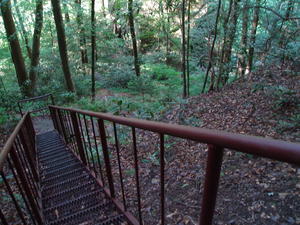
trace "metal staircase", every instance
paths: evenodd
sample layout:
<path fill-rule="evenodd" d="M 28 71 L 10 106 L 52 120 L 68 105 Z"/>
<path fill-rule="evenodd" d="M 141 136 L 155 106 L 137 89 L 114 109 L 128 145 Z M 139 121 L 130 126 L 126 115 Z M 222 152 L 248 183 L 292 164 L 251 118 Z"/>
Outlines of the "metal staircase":
<path fill-rule="evenodd" d="M 14 208 L 12 217 L 4 208 L 0 208 L 0 220 L 2 225 L 15 224 L 76 225 L 108 225 L 117 224 L 122 225 L 129 224 L 133 225 L 144 224 L 142 199 L 143 193 L 141 189 L 136 129 L 144 130 L 157 134 L 159 143 L 159 197 L 158 201 L 159 211 L 155 216 L 159 224 L 169 224 L 166 217 L 165 182 L 165 135 L 191 140 L 207 144 L 208 150 L 204 188 L 200 214 L 199 225 L 212 225 L 224 149 L 228 148 L 236 151 L 255 155 L 293 164 L 300 166 L 300 144 L 285 142 L 210 130 L 121 117 L 111 115 L 55 106 L 49 106 L 50 115 L 55 129 L 41 134 L 36 134 L 30 112 L 25 113 L 0 153 L 0 171 L 1 203 L 5 201 L 6 206 Z M 121 163 L 119 134 L 118 125 L 126 126 L 131 132 L 131 143 L 135 185 L 132 195 L 136 197 L 136 208 L 130 207 L 129 198 L 124 189 L 124 178 Z M 108 136 L 105 123 L 109 123 L 110 135 L 110 143 L 108 144 Z M 109 146 L 113 145 L 115 151 L 111 151 Z M 112 155 L 116 159 L 111 163 Z M 117 186 L 116 180 L 120 181 Z M 9 196 L 9 199 L 3 198 Z"/>

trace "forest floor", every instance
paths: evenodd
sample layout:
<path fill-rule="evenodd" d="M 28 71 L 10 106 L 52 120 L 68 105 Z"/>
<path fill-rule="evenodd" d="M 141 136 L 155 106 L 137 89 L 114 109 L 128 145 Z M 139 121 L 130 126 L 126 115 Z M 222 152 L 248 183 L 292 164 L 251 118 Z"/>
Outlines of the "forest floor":
<path fill-rule="evenodd" d="M 163 115 L 162 121 L 167 122 L 221 130 L 237 133 L 296 142 L 300 142 L 300 120 L 299 116 L 300 82 L 299 76 L 281 75 L 281 72 L 274 69 L 272 75 L 263 73 L 259 71 L 247 80 L 239 80 L 227 86 L 220 92 L 212 92 L 188 99 L 187 103 L 176 106 Z M 236 152 L 226 149 L 223 163 L 214 224 L 219 225 L 230 225 L 237 224 L 248 225 L 253 224 L 276 225 L 300 224 L 300 169 L 292 165 Z M 200 210 L 200 206 L 207 152 L 205 145 L 190 141 L 169 137 L 166 141 L 166 186 L 167 224 L 197 224 Z M 147 224 L 159 224 L 159 161 L 158 150 L 159 140 L 156 134 L 149 132 L 138 130 L 138 146 L 140 165 L 140 172 L 143 212 L 143 216 Z M 131 145 L 125 143 L 121 148 L 121 164 L 125 171 L 125 184 L 126 196 L 132 199 L 128 204 L 136 207 L 133 156 Z M 115 177 L 118 177 L 117 164 L 117 158 L 113 159 Z"/>
<path fill-rule="evenodd" d="M 300 110 L 299 106 L 300 92 L 300 76 L 283 75 L 275 67 L 272 73 L 265 74 L 259 71 L 247 80 L 239 80 L 225 87 L 219 92 L 212 92 L 189 98 L 186 103 L 176 105 L 160 116 L 162 121 L 166 122 L 227 131 L 231 132 L 296 142 L 300 142 Z M 275 225 L 291 225 L 300 224 L 300 169 L 292 165 L 236 152 L 226 149 L 222 168 L 214 225 L 248 225 L 252 224 Z M 197 224 L 199 218 L 201 197 L 203 189 L 207 151 L 207 145 L 167 136 L 165 143 L 166 153 L 165 157 L 166 165 L 166 212 L 167 224 L 190 225 Z M 143 215 L 146 224 L 159 224 L 159 192 L 160 188 L 159 175 L 159 157 L 158 153 L 159 139 L 157 134 L 137 129 L 137 141 L 142 199 Z M 136 194 L 132 146 L 129 142 L 130 131 L 124 127 L 119 127 L 121 139 L 120 140 L 121 165 L 124 171 L 125 190 L 128 206 L 136 209 Z M 111 152 L 114 177 L 115 176 L 117 195 L 121 197 L 119 177 L 117 166 L 117 161 L 113 141 L 109 141 Z M 97 97 L 99 98 L 120 95 L 107 90 Z M 1 145 L 7 135 L 1 135 Z"/>

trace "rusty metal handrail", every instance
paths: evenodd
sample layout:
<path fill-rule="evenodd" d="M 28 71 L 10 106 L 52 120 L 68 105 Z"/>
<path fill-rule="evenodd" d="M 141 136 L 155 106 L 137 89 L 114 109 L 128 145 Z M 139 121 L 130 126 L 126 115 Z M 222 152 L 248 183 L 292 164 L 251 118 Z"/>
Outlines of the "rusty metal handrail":
<path fill-rule="evenodd" d="M 54 101 L 53 95 L 51 94 L 45 94 L 47 95 L 35 96 L 37 97 L 28 98 L 20 100 L 19 100 L 17 104 L 19 109 L 20 115 L 24 116 L 23 115 L 22 106 L 21 104 L 26 102 L 30 102 L 41 101 L 41 100 L 50 98 L 51 102 L 51 104 L 55 104 Z M 42 108 L 41 108 L 29 111 L 28 112 L 32 113 L 42 111 L 46 109 L 48 109 L 48 107 L 44 107 Z"/>
<path fill-rule="evenodd" d="M 109 121 L 141 129 L 187 139 L 231 149 L 246 153 L 277 160 L 284 162 L 292 163 L 300 166 L 300 145 L 295 143 L 282 141 L 251 136 L 247 135 L 235 134 L 227 132 L 209 129 L 192 127 L 144 120 L 117 116 L 106 113 L 100 113 L 66 107 L 50 106 L 55 109 L 65 110 L 69 111 L 79 113 Z"/>
<path fill-rule="evenodd" d="M 162 225 L 165 225 L 165 193 L 164 172 L 165 168 L 164 157 L 164 135 L 168 135 L 185 139 L 197 141 L 208 145 L 208 154 L 201 211 L 199 224 L 204 225 L 211 225 L 213 218 L 217 193 L 223 158 L 224 148 L 232 149 L 241 152 L 295 164 L 300 166 L 300 144 L 237 134 L 214 130 L 177 125 L 122 117 L 104 113 L 99 113 L 70 108 L 54 106 L 50 106 L 50 111 L 55 127 L 70 145 L 73 151 L 92 172 L 96 174 L 100 172 L 100 176 L 104 186 L 104 181 L 100 162 L 99 161 L 100 171 L 95 170 L 95 160 L 88 157 L 91 152 L 91 142 L 94 138 L 97 154 L 99 155 L 95 133 L 94 120 L 98 120 L 97 121 L 101 142 L 107 181 L 108 181 L 109 195 L 116 204 L 119 210 L 126 216 L 129 223 L 134 225 L 143 224 L 141 205 L 141 196 L 139 180 L 139 170 L 136 141 L 136 128 L 158 133 L 160 137 L 160 205 L 161 211 L 160 220 Z M 131 127 L 132 131 L 132 143 L 134 154 L 135 175 L 138 205 L 138 219 L 134 218 L 127 210 L 126 201 L 123 184 L 122 171 L 120 165 L 119 146 L 117 134 L 116 124 L 119 124 Z M 114 178 L 111 170 L 111 166 L 104 125 L 104 121 L 108 121 L 112 122 L 114 131 L 116 152 L 118 159 L 119 175 L 122 193 L 122 204 L 115 196 Z M 89 133 L 87 126 L 88 117 L 92 125 L 93 135 Z M 86 144 L 86 137 L 88 141 Z"/>
<path fill-rule="evenodd" d="M 35 145 L 35 133 L 31 118 L 29 113 L 26 113 L 19 122 L 8 139 L 0 154 L 0 177 L 4 184 L 4 193 L 7 193 L 7 196 L 10 196 L 10 201 L 15 208 L 17 212 L 18 217 L 23 224 L 28 224 L 29 220 L 34 224 L 43 224 L 43 219 L 41 209 L 39 183 Z M 11 217 L 3 214 L 0 208 L 0 221 L 4 224 L 8 224 Z M 17 193 L 21 196 L 21 200 L 16 198 L 15 193 Z M 22 209 L 21 202 L 24 202 L 25 211 Z"/>
<path fill-rule="evenodd" d="M 26 113 L 21 119 L 16 126 L 14 130 L 10 136 L 9 137 L 4 146 L 0 152 L 0 171 L 2 171 L 4 163 L 7 158 L 8 155 L 11 150 L 13 145 L 16 138 L 19 133 L 20 130 L 24 124 L 27 117 L 28 117 L 29 113 Z"/>

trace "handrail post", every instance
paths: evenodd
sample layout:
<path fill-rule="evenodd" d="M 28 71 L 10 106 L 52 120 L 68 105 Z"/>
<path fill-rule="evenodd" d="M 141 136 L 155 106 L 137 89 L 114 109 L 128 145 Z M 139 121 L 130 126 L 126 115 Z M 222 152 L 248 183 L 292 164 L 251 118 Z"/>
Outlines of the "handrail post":
<path fill-rule="evenodd" d="M 57 109 L 56 113 L 57 113 L 59 121 L 59 124 L 64 138 L 66 143 L 68 143 L 68 139 L 67 137 L 65 128 L 61 114 L 59 109 Z"/>
<path fill-rule="evenodd" d="M 220 147 L 212 145 L 208 145 L 208 153 L 206 169 L 205 181 L 204 186 L 204 190 L 201 209 L 200 224 L 201 225 L 210 225 L 212 224 L 215 207 L 219 181 L 221 169 L 223 155 L 223 151 L 224 151 L 222 147 Z"/>
<path fill-rule="evenodd" d="M 161 209 L 161 225 L 164 225 L 165 223 L 165 180 L 164 182 L 165 176 L 165 160 L 164 155 L 165 151 L 164 144 L 164 134 L 160 134 L 160 191 Z"/>
<path fill-rule="evenodd" d="M 39 179 L 36 169 L 36 165 L 34 160 L 36 155 L 35 152 L 31 152 L 34 151 L 34 147 L 32 148 L 32 146 L 28 146 L 27 142 L 26 141 L 25 136 L 22 130 L 22 128 L 19 133 L 21 142 L 22 145 L 27 158 L 28 158 L 28 162 L 32 171 L 33 176 L 35 180 L 36 183 L 37 181 L 38 183 Z"/>
<path fill-rule="evenodd" d="M 50 106 L 49 105 L 50 116 L 51 116 L 54 127 L 57 131 L 59 130 L 58 125 L 57 117 L 55 113 L 56 110 L 54 109 Z"/>
<path fill-rule="evenodd" d="M 70 112 L 72 123 L 74 131 L 75 138 L 76 140 L 79 153 L 81 159 L 84 164 L 87 165 L 87 162 L 82 141 L 80 133 L 79 126 L 76 113 L 74 112 Z"/>
<path fill-rule="evenodd" d="M 108 181 L 110 193 L 112 198 L 116 197 L 115 196 L 115 192 L 114 187 L 113 177 L 111 169 L 110 159 L 109 158 L 108 147 L 106 138 L 106 134 L 104 125 L 104 121 L 102 119 L 98 119 L 99 133 L 100 133 L 102 148 L 104 159 L 106 170 Z"/>

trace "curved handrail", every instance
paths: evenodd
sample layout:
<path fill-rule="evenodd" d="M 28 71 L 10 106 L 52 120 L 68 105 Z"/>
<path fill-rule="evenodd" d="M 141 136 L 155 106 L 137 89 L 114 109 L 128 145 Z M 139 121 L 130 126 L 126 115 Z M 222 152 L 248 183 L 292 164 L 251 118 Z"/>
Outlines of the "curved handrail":
<path fill-rule="evenodd" d="M 0 171 L 2 171 L 3 165 L 11 149 L 18 134 L 26 120 L 29 115 L 29 113 L 27 112 L 18 123 L 15 128 L 13 132 L 9 137 L 5 144 L 0 153 Z"/>
<path fill-rule="evenodd" d="M 57 109 L 66 110 L 91 116 L 101 119 L 141 129 L 182 138 L 201 142 L 202 143 L 210 144 L 239 151 L 245 153 L 252 154 L 284 162 L 292 163 L 300 166 L 300 144 L 289 142 L 245 135 L 237 134 L 221 131 L 202 128 L 191 127 L 180 125 L 169 124 L 161 122 L 156 122 L 138 119 L 122 117 L 106 113 L 100 113 L 66 107 L 50 106 L 50 108 Z"/>

